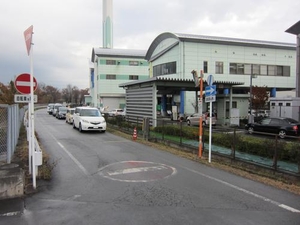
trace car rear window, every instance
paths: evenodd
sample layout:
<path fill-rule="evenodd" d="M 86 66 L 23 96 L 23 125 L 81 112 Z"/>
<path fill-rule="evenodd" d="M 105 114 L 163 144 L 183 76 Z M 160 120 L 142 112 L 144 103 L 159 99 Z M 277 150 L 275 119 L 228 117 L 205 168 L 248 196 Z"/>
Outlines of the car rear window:
<path fill-rule="evenodd" d="M 295 120 L 290 118 L 286 118 L 286 119 L 290 124 L 292 123 L 295 124 L 293 123 L 297 123 L 299 122 Z"/>

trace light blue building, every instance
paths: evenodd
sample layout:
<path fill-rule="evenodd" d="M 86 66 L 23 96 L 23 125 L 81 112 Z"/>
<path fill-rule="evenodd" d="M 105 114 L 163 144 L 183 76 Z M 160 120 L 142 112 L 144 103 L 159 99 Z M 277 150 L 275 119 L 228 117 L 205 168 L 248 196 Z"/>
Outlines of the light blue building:
<path fill-rule="evenodd" d="M 217 100 L 213 105 L 213 110 L 218 113 L 218 122 L 222 124 L 229 124 L 230 116 L 232 108 L 239 110 L 239 117 L 244 118 L 248 117 L 249 103 L 249 96 L 250 82 L 254 86 L 267 86 L 270 91 L 271 97 L 275 97 L 277 91 L 291 90 L 295 89 L 296 71 L 296 44 L 230 38 L 170 33 L 166 32 L 159 35 L 151 44 L 146 54 L 145 58 L 149 63 L 149 72 L 150 80 L 164 79 L 165 81 L 180 80 L 183 82 L 192 82 L 191 70 L 204 71 L 204 81 L 210 73 L 214 78 L 217 85 Z M 178 84 L 178 89 L 171 94 L 172 104 L 178 105 L 178 114 L 189 114 L 195 112 L 195 106 L 198 101 L 194 91 L 189 90 L 182 88 Z M 163 100 L 167 97 L 162 93 L 158 91 L 158 84 L 152 83 L 152 96 L 156 96 L 151 104 L 153 105 L 151 114 L 153 118 L 157 118 L 156 105 L 162 104 L 162 110 L 168 110 Z M 149 81 L 145 81 L 125 83 L 119 86 L 128 90 L 131 86 L 137 88 L 137 84 L 141 85 Z M 149 112 L 143 114 L 149 116 Z M 208 109 L 207 105 L 203 109 Z M 143 116 L 142 111 L 139 115 Z"/>
<path fill-rule="evenodd" d="M 92 52 L 92 62 L 94 63 L 94 67 L 90 69 L 90 85 L 91 105 L 101 108 L 105 108 L 109 110 L 116 108 L 125 108 L 125 89 L 119 88 L 119 84 L 131 81 L 142 81 L 149 78 L 149 68 L 147 60 L 145 58 L 146 51 L 142 50 L 113 49 L 104 48 L 94 48 Z"/>

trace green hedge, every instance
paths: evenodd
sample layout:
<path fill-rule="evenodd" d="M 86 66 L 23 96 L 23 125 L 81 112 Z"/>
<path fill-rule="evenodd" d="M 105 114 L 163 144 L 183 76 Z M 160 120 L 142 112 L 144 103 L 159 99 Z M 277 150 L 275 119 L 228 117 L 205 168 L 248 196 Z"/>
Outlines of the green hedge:
<path fill-rule="evenodd" d="M 213 133 L 212 140 L 212 144 L 216 145 L 231 149 L 234 144 L 236 151 L 242 152 L 260 156 L 265 157 L 272 158 L 275 152 L 276 144 L 275 138 L 273 139 L 266 139 L 258 138 L 251 136 L 236 134 L 235 136 L 231 133 Z M 290 142 L 279 140 L 277 142 L 277 151 L 278 159 L 292 162 L 296 163 L 300 163 L 300 142 Z M 191 127 L 183 126 L 180 132 L 180 126 L 169 125 L 163 127 L 159 126 L 152 129 L 153 132 L 162 133 L 166 135 L 180 136 L 189 139 L 198 140 L 199 128 L 197 127 Z M 208 143 L 209 138 L 209 134 L 206 129 L 203 134 L 203 142 Z"/>

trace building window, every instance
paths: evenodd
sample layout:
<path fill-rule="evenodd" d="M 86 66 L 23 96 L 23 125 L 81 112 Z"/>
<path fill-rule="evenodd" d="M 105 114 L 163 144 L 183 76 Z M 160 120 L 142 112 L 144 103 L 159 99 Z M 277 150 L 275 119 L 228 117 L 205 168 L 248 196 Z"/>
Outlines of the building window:
<path fill-rule="evenodd" d="M 267 65 L 260 65 L 260 74 L 263 75 L 267 75 Z"/>
<path fill-rule="evenodd" d="M 204 73 L 208 73 L 208 62 L 207 61 L 203 61 L 203 71 Z"/>
<path fill-rule="evenodd" d="M 290 76 L 290 67 L 288 66 L 283 66 L 283 76 Z"/>
<path fill-rule="evenodd" d="M 276 66 L 272 65 L 268 65 L 268 75 L 275 76 L 276 74 Z"/>
<path fill-rule="evenodd" d="M 116 60 L 106 60 L 106 65 L 116 65 Z"/>
<path fill-rule="evenodd" d="M 250 74 L 256 74 L 256 75 L 260 74 L 260 65 L 254 64 L 252 66 L 252 73 Z"/>
<path fill-rule="evenodd" d="M 230 63 L 230 74 L 237 74 L 237 63 Z"/>
<path fill-rule="evenodd" d="M 237 64 L 237 74 L 244 74 L 244 64 Z"/>
<path fill-rule="evenodd" d="M 277 66 L 277 75 L 279 76 L 283 76 L 283 66 Z"/>
<path fill-rule="evenodd" d="M 107 80 L 116 80 L 116 75 L 111 74 L 107 74 L 106 77 Z"/>
<path fill-rule="evenodd" d="M 215 73 L 218 74 L 223 74 L 223 62 L 216 62 L 215 65 L 216 66 L 215 69 Z"/>
<path fill-rule="evenodd" d="M 138 66 L 139 64 L 139 62 L 137 61 L 129 61 L 129 65 L 132 66 Z"/>
<path fill-rule="evenodd" d="M 129 75 L 129 80 L 138 80 L 140 78 L 136 75 Z"/>
<path fill-rule="evenodd" d="M 231 63 L 229 63 L 229 68 L 230 66 L 229 73 L 232 74 L 236 74 L 255 75 L 253 74 L 260 75 L 279 76 L 290 76 L 290 66 L 267 65 L 253 64 L 232 63 Z M 217 63 L 216 65 L 216 72 L 217 70 Z"/>
<path fill-rule="evenodd" d="M 232 102 L 232 106 L 230 109 L 230 105 L 228 101 L 226 103 L 226 116 L 225 114 L 226 118 L 229 118 L 229 112 L 231 108 L 237 108 L 237 102 L 235 101 Z"/>
<path fill-rule="evenodd" d="M 176 72 L 176 62 L 172 62 L 168 63 L 157 65 L 153 67 L 153 76 L 166 75 L 171 74 L 175 74 Z"/>

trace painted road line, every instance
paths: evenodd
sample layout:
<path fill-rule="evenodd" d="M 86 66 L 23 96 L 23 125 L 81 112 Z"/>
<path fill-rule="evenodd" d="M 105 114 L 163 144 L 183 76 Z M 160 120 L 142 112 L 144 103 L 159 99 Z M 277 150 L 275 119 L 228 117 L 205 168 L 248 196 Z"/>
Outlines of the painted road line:
<path fill-rule="evenodd" d="M 57 141 L 58 145 L 64 150 L 75 163 L 83 172 L 85 175 L 89 175 L 88 171 L 84 168 L 82 164 L 69 152 L 61 143 Z"/>
<path fill-rule="evenodd" d="M 126 174 L 137 173 L 141 172 L 156 171 L 165 169 L 169 169 L 167 167 L 163 166 L 155 166 L 151 167 L 147 167 L 131 168 L 127 169 L 119 170 L 112 172 L 107 172 L 107 174 L 111 176 L 115 175 Z"/>
<path fill-rule="evenodd" d="M 48 132 L 49 134 L 55 141 L 64 151 L 73 161 L 81 170 L 84 174 L 88 176 L 89 174 L 88 172 L 80 162 L 65 148 L 50 132 Z"/>
<path fill-rule="evenodd" d="M 294 213 L 300 213 L 300 210 L 294 208 L 280 203 L 276 201 L 270 199 L 245 189 L 229 183 L 227 182 L 213 177 L 202 173 L 186 167 L 180 166 L 183 168 L 189 171 L 197 174 L 207 178 L 223 184 L 232 188 L 240 191 L 247 194 L 255 197 L 262 200 L 270 203 L 277 206 Z"/>

